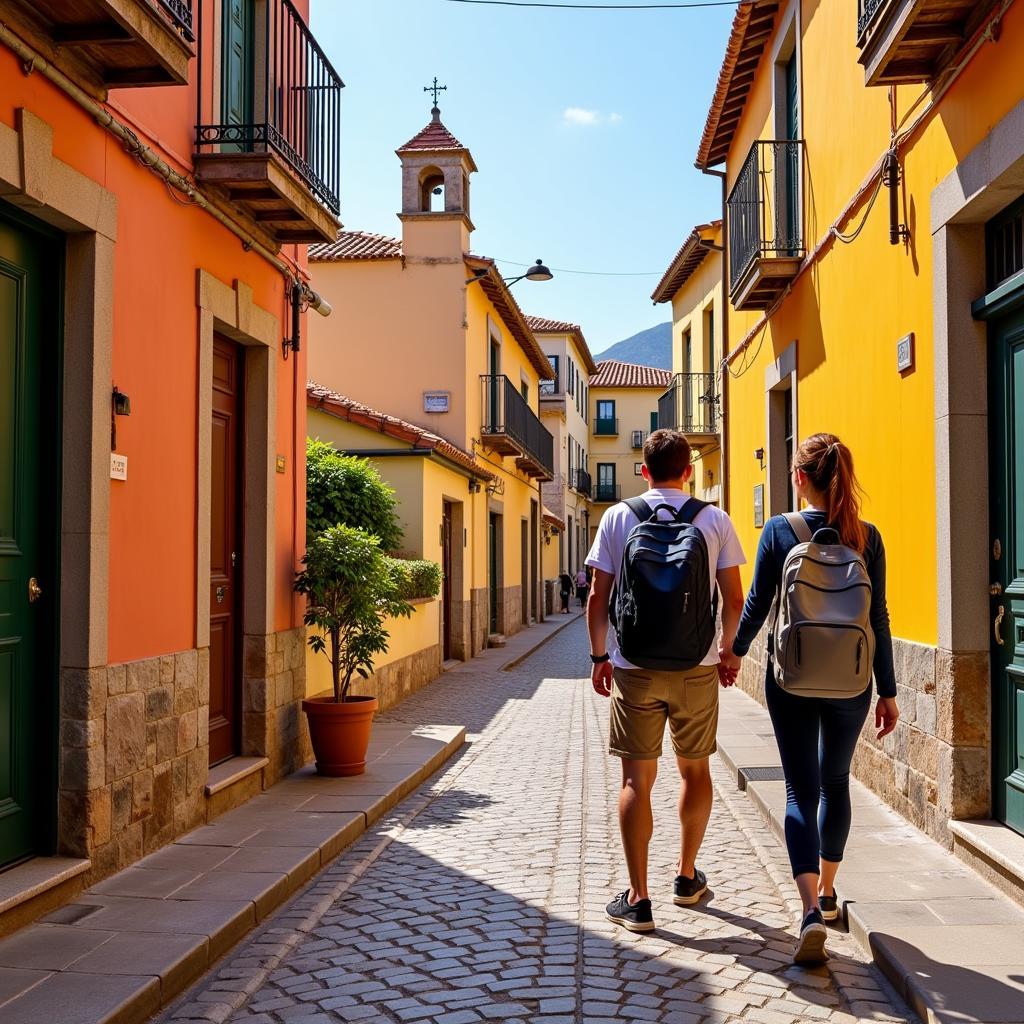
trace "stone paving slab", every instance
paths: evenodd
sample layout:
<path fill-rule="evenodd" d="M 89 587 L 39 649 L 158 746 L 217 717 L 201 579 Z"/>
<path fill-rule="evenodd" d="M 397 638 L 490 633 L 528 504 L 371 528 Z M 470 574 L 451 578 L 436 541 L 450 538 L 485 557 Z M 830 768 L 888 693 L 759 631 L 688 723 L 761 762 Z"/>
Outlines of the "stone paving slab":
<path fill-rule="evenodd" d="M 351 779 L 321 779 L 312 768 L 303 769 L 260 795 L 88 890 L 78 899 L 0 942 L 0 1020 L 5 1024 L 128 1024 L 143 1021 L 185 988 L 393 806 L 437 770 L 465 743 L 464 727 L 382 721 L 374 725 L 367 775 Z"/>
<path fill-rule="evenodd" d="M 852 831 L 837 886 L 851 933 L 873 957 L 915 1011 L 926 1021 L 941 1024 L 980 1022 L 987 1024 L 1021 1024 L 1024 1020 L 1024 910 L 884 804 L 856 780 L 851 784 L 854 810 Z M 734 689 L 722 694 L 719 754 L 733 775 L 740 776 L 744 767 L 779 765 L 778 751 L 774 745 L 768 761 L 762 740 L 771 724 L 766 711 L 744 692 Z M 785 787 L 781 782 L 748 782 L 745 787 L 749 797 L 780 838 L 784 835 Z"/>

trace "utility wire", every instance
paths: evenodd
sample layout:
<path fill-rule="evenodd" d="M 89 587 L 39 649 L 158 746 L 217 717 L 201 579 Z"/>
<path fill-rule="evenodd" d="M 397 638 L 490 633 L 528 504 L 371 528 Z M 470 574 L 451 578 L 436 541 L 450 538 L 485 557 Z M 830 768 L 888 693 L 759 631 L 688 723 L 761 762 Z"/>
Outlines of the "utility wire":
<path fill-rule="evenodd" d="M 578 270 L 570 270 L 563 268 L 551 267 L 552 271 L 559 273 L 590 276 L 623 277 L 661 276 L 662 271 L 646 272 L 601 272 Z M 534 264 L 521 263 L 496 257 L 495 262 L 520 268 L 533 266 Z"/>
<path fill-rule="evenodd" d="M 591 10 L 645 10 L 686 9 L 724 7 L 736 7 L 742 0 L 693 0 L 693 2 L 671 3 L 617 4 L 598 4 L 555 2 L 532 2 L 532 0 L 446 0 L 446 2 L 510 7 Z"/>

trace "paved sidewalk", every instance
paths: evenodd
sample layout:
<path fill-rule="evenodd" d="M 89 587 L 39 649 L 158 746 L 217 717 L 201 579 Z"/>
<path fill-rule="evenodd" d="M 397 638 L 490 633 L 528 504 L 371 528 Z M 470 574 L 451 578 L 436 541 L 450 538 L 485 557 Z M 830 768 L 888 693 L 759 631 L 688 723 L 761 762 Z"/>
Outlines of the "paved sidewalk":
<path fill-rule="evenodd" d="M 1017 1024 L 1024 1021 L 1024 910 L 890 809 L 862 785 L 854 781 L 852 795 L 854 807 L 853 828 L 837 886 L 852 933 L 868 951 L 921 1018 L 939 1024 L 974 1022 Z M 729 767 L 733 780 L 742 786 L 780 839 L 783 834 L 786 798 L 784 782 L 756 776 L 782 773 L 764 771 L 780 764 L 769 716 L 759 703 L 736 689 L 723 694 L 719 741 L 721 758 Z"/>
<path fill-rule="evenodd" d="M 332 1024 L 349 1021 L 467 1024 L 490 1021 L 574 1024 L 614 1020 L 691 1024 L 742 1020 L 767 1024 L 907 1020 L 852 938 L 837 933 L 829 966 L 808 971 L 791 965 L 793 913 L 778 886 L 785 878 L 783 853 L 721 765 L 715 768 L 721 789 L 702 862 L 710 877 L 714 894 L 697 908 L 674 908 L 670 896 L 677 839 L 674 774 L 667 761 L 656 791 L 658 829 L 652 858 L 658 932 L 638 937 L 617 929 L 604 919 L 603 905 L 624 882 L 615 815 L 617 768 L 605 753 L 607 706 L 578 675 L 587 663 L 584 627 L 578 623 L 512 671 L 457 669 L 392 710 L 388 718 L 414 722 L 459 714 L 474 739 L 433 782 L 377 823 L 297 898 L 256 932 L 159 1020 L 280 1024 Z"/>

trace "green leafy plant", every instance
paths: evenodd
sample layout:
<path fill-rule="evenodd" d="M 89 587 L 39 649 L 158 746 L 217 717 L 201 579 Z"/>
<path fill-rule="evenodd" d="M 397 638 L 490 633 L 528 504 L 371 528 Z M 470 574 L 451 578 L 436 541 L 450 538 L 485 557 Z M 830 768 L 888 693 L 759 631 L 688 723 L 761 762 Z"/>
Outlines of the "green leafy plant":
<path fill-rule="evenodd" d="M 293 588 L 308 599 L 304 622 L 316 631 L 309 636 L 308 643 L 314 652 L 326 654 L 330 658 L 335 702 L 346 701 L 354 675 L 369 679 L 375 656 L 387 650 L 389 635 L 383 624 L 387 617 L 409 617 L 414 610 L 402 594 L 406 578 L 401 562 L 383 554 L 380 539 L 362 529 L 345 525 L 337 525 L 323 531 L 310 542 Z"/>
<path fill-rule="evenodd" d="M 329 529 L 340 524 L 363 529 L 378 538 L 383 552 L 394 551 L 401 545 L 402 533 L 396 509 L 398 503 L 394 493 L 367 459 L 339 454 L 330 443 L 307 438 L 307 542 Z"/>
<path fill-rule="evenodd" d="M 407 600 L 411 600 L 437 597 L 440 592 L 442 584 L 442 569 L 438 563 L 432 561 L 411 559 L 400 561 L 399 566 L 404 578 L 402 586 L 402 596 Z"/>

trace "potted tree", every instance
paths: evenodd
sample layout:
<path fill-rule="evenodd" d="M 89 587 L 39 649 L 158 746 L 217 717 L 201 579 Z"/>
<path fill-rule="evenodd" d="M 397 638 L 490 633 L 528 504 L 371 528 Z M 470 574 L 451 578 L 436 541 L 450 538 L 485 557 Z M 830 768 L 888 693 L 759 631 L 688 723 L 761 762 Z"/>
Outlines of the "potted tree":
<path fill-rule="evenodd" d="M 372 720 L 378 705 L 376 697 L 352 695 L 350 690 L 354 677 L 368 678 L 373 669 L 373 657 L 387 650 L 388 634 L 383 621 L 388 617 L 412 615 L 412 606 L 403 598 L 408 585 L 402 563 L 383 554 L 379 538 L 361 528 L 338 524 L 316 535 L 310 542 L 294 589 L 308 599 L 304 622 L 311 630 L 308 642 L 313 651 L 330 657 L 334 695 L 304 699 L 303 709 L 308 719 L 318 773 L 329 776 L 360 775 L 365 769 Z"/>

